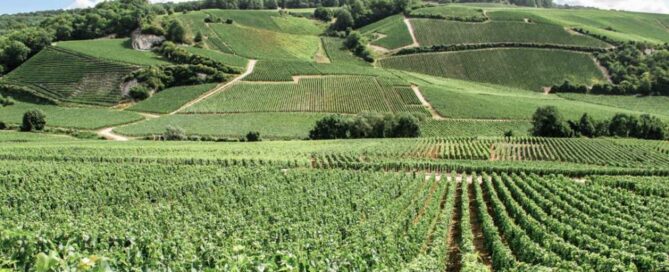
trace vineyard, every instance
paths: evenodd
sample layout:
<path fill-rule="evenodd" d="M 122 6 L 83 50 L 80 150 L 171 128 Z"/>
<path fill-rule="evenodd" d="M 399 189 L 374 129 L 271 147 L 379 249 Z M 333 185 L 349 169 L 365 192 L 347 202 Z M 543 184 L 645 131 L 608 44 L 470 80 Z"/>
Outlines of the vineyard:
<path fill-rule="evenodd" d="M 405 85 L 394 85 L 396 82 L 370 77 L 346 77 L 328 76 L 330 77 L 301 78 L 295 83 L 255 83 L 245 82 L 236 84 L 229 89 L 215 95 L 187 109 L 187 113 L 229 113 L 252 112 L 304 112 L 359 113 L 364 111 L 387 112 L 406 112 L 427 113 L 411 89 Z"/>
<path fill-rule="evenodd" d="M 143 51 L 133 50 L 130 39 L 100 39 L 96 40 L 72 41 L 61 42 L 57 43 L 57 47 L 82 54 L 92 57 L 115 62 L 127 63 L 133 65 L 149 66 L 150 65 L 167 65 L 171 64 L 170 62 L 159 55 L 149 51 Z"/>
<path fill-rule="evenodd" d="M 547 24 L 538 24 L 521 22 L 505 21 L 496 21 L 484 23 L 470 23 L 430 19 L 412 19 L 411 22 L 414 27 L 419 44 L 423 46 L 455 44 L 483 44 L 506 43 L 546 44 L 561 45 L 568 45 L 595 48 L 605 48 L 611 46 L 607 44 L 591 37 L 580 35 L 570 34 L 562 26 Z"/>
<path fill-rule="evenodd" d="M 163 90 L 152 96 L 151 99 L 145 100 L 130 107 L 129 110 L 142 112 L 159 113 L 170 113 L 176 111 L 186 103 L 215 88 L 217 84 L 202 84 L 202 85 L 175 87 Z"/>
<path fill-rule="evenodd" d="M 135 268 L 146 269 L 247 270 L 259 267 L 276 270 L 299 266 L 309 270 L 402 269 L 428 271 L 444 270 L 451 267 L 503 271 L 510 269 L 527 270 L 564 269 L 571 271 L 663 271 L 666 267 L 669 235 L 666 199 L 656 195 L 645 196 L 618 186 L 614 187 L 597 182 L 581 185 L 566 177 L 552 175 L 446 172 L 434 176 L 416 173 L 307 169 L 301 168 L 281 169 L 266 165 L 253 168 L 187 163 L 172 164 L 165 158 L 153 157 L 162 162 L 145 168 L 150 159 L 125 161 L 109 156 L 107 161 L 81 160 L 89 150 L 84 148 L 68 161 L 61 162 L 47 159 L 49 151 L 40 155 L 43 159 L 17 164 L 3 154 L 0 163 L 3 175 L 0 193 L 5 202 L 0 223 L 6 230 L 0 238 L 6 249 L 0 253 L 3 268 L 27 271 L 36 264 L 37 258 L 52 258 L 54 267 L 74 267 L 85 261 L 119 270 Z M 194 151 L 195 143 L 190 148 L 174 146 L 173 150 L 136 145 L 138 155 L 144 151 L 170 152 L 177 159 L 179 149 Z M 280 155 L 286 147 L 269 143 L 260 149 L 244 147 L 249 153 L 265 150 L 268 156 Z M 107 146 L 108 150 L 123 157 L 133 156 L 129 146 Z M 210 145 L 203 145 L 200 151 L 213 155 Z M 40 149 L 65 148 L 43 143 Z M 233 145 L 225 154 L 239 156 Z M 0 152 L 9 151 L 4 145 Z"/>
<path fill-rule="evenodd" d="M 397 16 L 392 16 L 361 28 L 360 31 L 372 37 L 372 44 L 380 46 L 389 49 L 394 49 L 410 45 L 413 43 L 411 36 L 404 22 L 402 16 L 396 15 Z"/>
<path fill-rule="evenodd" d="M 21 124 L 24 113 L 29 110 L 38 109 L 44 112 L 47 116 L 49 125 L 55 127 L 91 130 L 109 126 L 120 125 L 134 122 L 144 119 L 140 115 L 132 112 L 112 110 L 103 108 L 81 107 L 63 107 L 51 105 L 40 105 L 18 102 L 15 105 L 7 107 L 0 107 L 0 120 L 8 124 L 17 125 Z"/>
<path fill-rule="evenodd" d="M 403 70 L 437 76 L 497 84 L 539 91 L 544 87 L 560 84 L 566 80 L 576 83 L 588 85 L 605 81 L 604 77 L 594 62 L 588 54 L 556 50 L 528 49 L 487 49 L 456 52 L 407 55 L 383 59 L 379 62 L 383 67 Z"/>
<path fill-rule="evenodd" d="M 35 90 L 46 97 L 59 101 L 85 104 L 108 105 L 113 105 L 119 102 L 122 98 L 120 86 L 123 78 L 137 68 L 132 66 L 105 61 L 53 47 L 49 47 L 32 58 L 18 69 L 3 78 L 3 81 L 22 85 Z"/>

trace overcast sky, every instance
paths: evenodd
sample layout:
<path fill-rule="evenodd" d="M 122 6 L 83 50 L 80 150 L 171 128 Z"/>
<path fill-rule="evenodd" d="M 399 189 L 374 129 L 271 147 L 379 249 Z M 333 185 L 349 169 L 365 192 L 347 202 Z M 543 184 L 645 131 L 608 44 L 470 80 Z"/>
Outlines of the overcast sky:
<path fill-rule="evenodd" d="M 562 4 L 578 5 L 596 7 L 606 9 L 614 9 L 635 11 L 659 13 L 665 13 L 669 14 L 669 0 L 553 0 L 556 2 Z M 48 10 L 70 8 L 76 8 L 89 7 L 103 0 L 0 0 L 0 14 L 34 11 L 39 10 Z M 179 2 L 188 0 L 150 0 L 153 2 Z"/>

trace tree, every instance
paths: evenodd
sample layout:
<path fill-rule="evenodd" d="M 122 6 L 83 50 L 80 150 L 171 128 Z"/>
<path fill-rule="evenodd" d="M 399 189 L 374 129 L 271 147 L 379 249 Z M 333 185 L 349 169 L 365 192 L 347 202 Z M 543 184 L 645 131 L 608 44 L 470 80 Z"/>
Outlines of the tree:
<path fill-rule="evenodd" d="M 541 107 L 537 109 L 532 118 L 533 127 L 531 130 L 532 135 L 536 136 L 549 137 L 568 137 L 572 135 L 571 129 L 567 127 L 564 119 L 560 112 L 553 106 L 548 106 L 544 107 Z"/>
<path fill-rule="evenodd" d="M 309 139 L 343 139 L 348 137 L 348 123 L 346 119 L 340 115 L 330 115 L 332 116 L 327 116 L 317 122 L 315 127 L 310 132 Z"/>
<path fill-rule="evenodd" d="M 319 7 L 315 9 L 314 14 L 314 18 L 315 18 L 322 21 L 328 22 L 332 20 L 333 16 L 331 10 L 323 7 Z"/>
<path fill-rule="evenodd" d="M 170 126 L 172 125 L 168 126 L 167 126 L 165 131 L 163 135 L 163 139 L 169 141 L 178 141 L 185 140 L 187 137 L 185 132 L 182 128 L 175 126 Z"/>
<path fill-rule="evenodd" d="M 40 110 L 31 110 L 24 113 L 23 118 L 22 126 L 21 127 L 21 131 L 43 130 L 46 124 L 46 115 Z"/>
<path fill-rule="evenodd" d="M 333 25 L 333 29 L 339 31 L 343 31 L 348 29 L 349 28 L 353 28 L 355 24 L 353 17 L 350 12 L 346 9 L 339 9 L 339 10 L 336 15 L 336 20 L 334 24 Z"/>
<path fill-rule="evenodd" d="M 632 136 L 637 138 L 657 140 L 664 140 L 667 136 L 667 126 L 657 117 L 646 114 L 641 115 L 635 130 L 632 132 Z"/>
<path fill-rule="evenodd" d="M 26 61 L 28 57 L 31 52 L 31 49 L 19 41 L 10 41 L 4 49 L 0 55 L 0 61 L 6 65 L 10 70 L 17 67 L 25 61 Z"/>
<path fill-rule="evenodd" d="M 614 116 L 611 120 L 609 127 L 609 131 L 612 136 L 623 137 L 630 137 L 632 132 L 636 129 L 637 123 L 637 118 L 631 115 L 619 113 Z"/>
<path fill-rule="evenodd" d="M 202 42 L 204 38 L 202 33 L 199 31 L 198 31 L 195 36 L 194 39 L 195 42 L 198 43 Z"/>
<path fill-rule="evenodd" d="M 246 141 L 249 142 L 257 142 L 262 140 L 261 137 L 260 133 L 258 132 L 250 131 L 252 132 L 248 132 L 246 136 Z"/>
<path fill-rule="evenodd" d="M 402 114 L 397 117 L 396 123 L 392 131 L 392 137 L 418 137 L 421 133 L 419 124 L 419 120 L 414 116 L 409 114 Z"/>
<path fill-rule="evenodd" d="M 137 101 L 141 101 L 146 99 L 150 97 L 150 92 L 146 87 L 139 85 L 141 86 L 136 86 L 130 89 L 128 95 L 132 98 Z"/>
<path fill-rule="evenodd" d="M 275 0 L 265 0 L 264 3 L 264 7 L 267 9 L 277 9 L 278 7 L 278 2 Z"/>
<path fill-rule="evenodd" d="M 173 20 L 169 23 L 167 31 L 166 38 L 167 39 L 176 43 L 181 43 L 188 44 L 191 42 L 188 33 L 187 29 L 184 26 L 179 20 Z"/>
<path fill-rule="evenodd" d="M 579 122 L 578 126 L 580 134 L 584 136 L 589 137 L 591 138 L 595 136 L 596 132 L 594 121 L 587 113 L 584 113 Z"/>
<path fill-rule="evenodd" d="M 509 137 L 507 138 L 514 137 L 514 130 L 511 129 L 504 132 L 504 137 Z"/>

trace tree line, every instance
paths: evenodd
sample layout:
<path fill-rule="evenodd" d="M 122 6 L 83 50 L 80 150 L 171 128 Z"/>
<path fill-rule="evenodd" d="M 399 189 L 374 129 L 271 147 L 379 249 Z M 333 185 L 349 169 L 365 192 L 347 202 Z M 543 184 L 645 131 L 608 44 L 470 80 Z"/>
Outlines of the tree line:
<path fill-rule="evenodd" d="M 404 55 L 421 53 L 457 51 L 483 49 L 496 48 L 528 48 L 551 49 L 557 49 L 597 53 L 597 52 L 602 53 L 608 51 L 605 49 L 596 47 L 592 47 L 572 45 L 546 44 L 542 43 L 508 42 L 503 42 L 499 43 L 487 43 L 465 44 L 458 44 L 438 45 L 408 48 L 403 49 L 394 54 L 397 55 Z"/>
<path fill-rule="evenodd" d="M 328 139 L 347 139 L 370 138 L 390 138 L 419 137 L 421 134 L 419 123 L 420 121 L 419 117 L 407 113 L 397 114 L 398 115 L 389 113 L 385 114 L 370 112 L 366 112 L 353 116 L 333 115 L 327 116 L 318 121 L 309 134 L 309 138 L 313 140 Z"/>
<path fill-rule="evenodd" d="M 612 136 L 611 137 L 633 138 L 655 140 L 661 140 L 669 138 L 669 129 L 665 123 L 657 117 L 646 114 L 637 116 L 621 113 L 616 114 L 609 120 L 596 120 L 585 112 L 579 120 L 566 120 L 556 107 L 552 106 L 547 106 L 538 108 L 532 117 L 532 127 L 530 132 L 533 136 L 546 137 L 587 137 L 591 138 Z"/>

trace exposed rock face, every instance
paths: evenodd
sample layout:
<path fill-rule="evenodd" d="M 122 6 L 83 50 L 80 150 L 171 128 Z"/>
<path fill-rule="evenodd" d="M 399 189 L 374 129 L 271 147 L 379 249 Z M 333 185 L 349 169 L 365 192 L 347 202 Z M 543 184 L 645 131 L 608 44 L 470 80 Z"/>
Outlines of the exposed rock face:
<path fill-rule="evenodd" d="M 151 50 L 153 47 L 159 45 L 167 39 L 163 36 L 160 36 L 148 34 L 142 34 L 140 29 L 134 30 L 131 35 L 132 37 L 132 45 L 133 49 L 138 50 Z"/>

